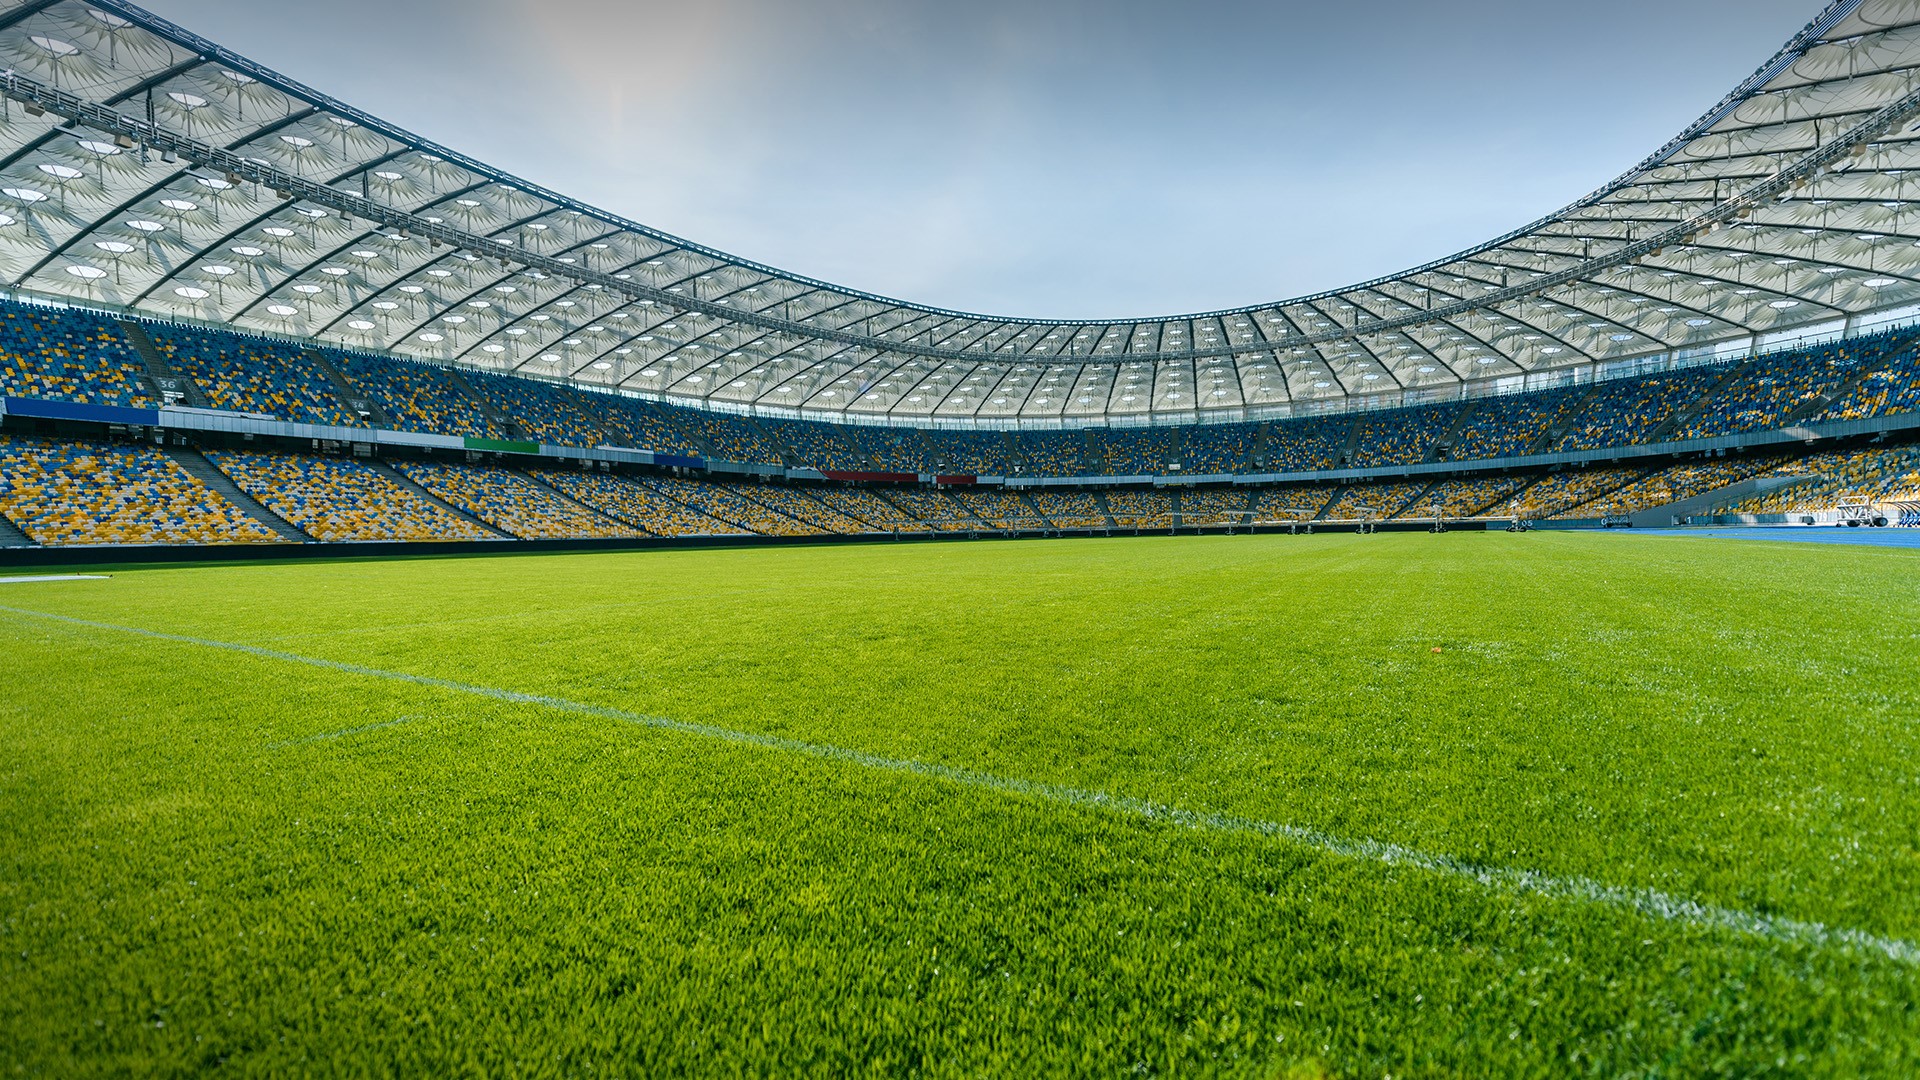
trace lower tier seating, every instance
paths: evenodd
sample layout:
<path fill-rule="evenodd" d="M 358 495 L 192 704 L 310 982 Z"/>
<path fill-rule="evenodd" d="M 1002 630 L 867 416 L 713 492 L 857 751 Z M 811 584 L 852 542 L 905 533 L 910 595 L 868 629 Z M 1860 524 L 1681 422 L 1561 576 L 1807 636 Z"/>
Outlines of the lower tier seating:
<path fill-rule="evenodd" d="M 243 491 L 309 535 L 323 541 L 448 541 L 489 539 L 493 534 L 408 490 L 366 464 L 352 460 L 304 455 L 212 451 L 205 455 Z"/>
<path fill-rule="evenodd" d="M 749 530 L 706 514 L 668 496 L 641 480 L 608 474 L 560 472 L 541 472 L 540 479 L 573 500 L 609 517 L 643 529 L 653 535 L 670 537 L 696 535 L 747 535 Z"/>
<path fill-rule="evenodd" d="M 142 446 L 88 442 L 51 442 L 0 437 L 0 512 L 37 543 L 52 546 L 110 544 L 225 544 L 281 542 L 279 536 L 203 484 L 164 453 Z"/>
<path fill-rule="evenodd" d="M 1171 495 L 1160 491 L 1111 491 L 1106 494 L 1107 507 L 1116 527 L 1131 529 L 1165 529 L 1173 527 L 1173 504 Z"/>
<path fill-rule="evenodd" d="M 640 531 L 594 512 L 530 478 L 505 469 L 461 464 L 410 462 L 396 465 L 406 476 L 441 499 L 514 536 L 524 539 L 635 537 Z"/>
<path fill-rule="evenodd" d="M 1089 492 L 1048 489 L 1039 489 L 1029 493 L 1029 498 L 1039 512 L 1054 525 L 1061 528 L 1090 529 L 1110 527 L 1111 521 L 1102 510 L 1096 497 Z"/>

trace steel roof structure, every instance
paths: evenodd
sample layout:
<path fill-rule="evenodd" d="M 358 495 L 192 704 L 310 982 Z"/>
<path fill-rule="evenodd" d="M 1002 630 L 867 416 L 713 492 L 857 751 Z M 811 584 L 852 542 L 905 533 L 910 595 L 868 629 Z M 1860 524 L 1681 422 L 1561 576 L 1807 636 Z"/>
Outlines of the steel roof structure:
<path fill-rule="evenodd" d="M 907 303 L 787 273 L 651 229 L 516 178 L 367 115 L 120 0 L 0 0 L 0 277 L 19 290 L 481 368 L 627 390 L 684 404 L 868 422 L 1037 426 L 1223 420 L 1448 394 L 1483 379 L 1562 372 L 1617 359 L 1712 346 L 1920 302 L 1920 0 L 1838 0 L 1694 124 L 1627 173 L 1560 211 L 1470 250 L 1385 278 L 1267 305 L 1180 316 L 1105 321 L 1008 319 Z"/>

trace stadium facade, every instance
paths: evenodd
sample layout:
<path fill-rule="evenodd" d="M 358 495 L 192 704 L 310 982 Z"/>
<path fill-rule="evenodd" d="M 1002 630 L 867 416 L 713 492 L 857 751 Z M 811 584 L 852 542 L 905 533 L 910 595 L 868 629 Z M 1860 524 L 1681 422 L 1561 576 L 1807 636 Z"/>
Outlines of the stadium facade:
<path fill-rule="evenodd" d="M 118 0 L 30 0 L 0 5 L 0 269 L 9 283 L 0 346 L 10 468 L 0 510 L 21 543 L 660 535 L 1160 528 L 1264 520 L 1514 516 L 1594 518 L 1679 506 L 1720 491 L 1716 510 L 1787 513 L 1807 508 L 1776 493 L 1851 485 L 1891 499 L 1906 492 L 1920 383 L 1912 323 L 1920 319 L 1920 237 L 1911 190 L 1920 162 L 1920 0 L 1844 0 L 1828 8 L 1697 122 L 1614 181 L 1556 213 L 1467 251 L 1386 278 L 1266 305 L 1188 315 L 1091 321 L 983 316 L 888 299 L 752 263 L 576 202 L 399 129 Z M 213 516 L 187 530 L 57 526 L 85 475 L 160 494 L 188 492 Z M 337 538 L 318 526 L 375 491 L 408 505 L 387 525 Z M 314 507 L 263 506 L 285 490 L 297 476 Z M 989 482 L 962 502 L 940 479 Z M 907 485 L 888 497 L 822 483 Z M 580 490 L 582 475 L 628 488 Z"/>

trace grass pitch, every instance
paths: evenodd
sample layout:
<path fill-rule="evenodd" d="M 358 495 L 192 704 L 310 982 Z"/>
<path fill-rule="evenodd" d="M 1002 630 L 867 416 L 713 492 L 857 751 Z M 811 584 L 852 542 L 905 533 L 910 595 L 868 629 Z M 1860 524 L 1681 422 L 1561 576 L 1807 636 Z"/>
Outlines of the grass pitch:
<path fill-rule="evenodd" d="M 221 1065 L 251 1074 L 1596 1075 L 1910 1074 L 1920 1069 L 1920 553 L 1694 540 L 1459 534 L 1120 539 L 178 568 L 0 589 L 0 1065 L 11 1075 L 185 1073 Z"/>

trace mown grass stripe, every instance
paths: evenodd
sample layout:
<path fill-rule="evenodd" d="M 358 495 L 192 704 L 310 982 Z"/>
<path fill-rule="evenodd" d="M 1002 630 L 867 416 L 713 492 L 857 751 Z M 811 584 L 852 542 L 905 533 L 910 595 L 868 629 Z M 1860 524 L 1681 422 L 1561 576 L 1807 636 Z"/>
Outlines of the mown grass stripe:
<path fill-rule="evenodd" d="M 338 672 L 607 719 L 734 744 L 782 751 L 879 770 L 925 777 L 969 787 L 1115 813 L 1185 827 L 1280 838 L 1342 858 L 1413 868 L 1452 878 L 1471 880 L 1491 889 L 1628 909 L 1649 917 L 1787 943 L 1846 948 L 1881 955 L 1904 964 L 1920 964 L 1920 944 L 1863 931 L 1702 903 L 1657 890 L 1609 885 L 1589 878 L 1483 865 L 1381 841 L 1345 838 L 1300 826 L 1170 806 L 1135 798 L 906 759 L 892 758 L 838 746 L 635 713 L 600 705 L 311 657 L 244 644 L 193 637 L 0 605 L 0 612 L 93 629 L 215 649 Z"/>

